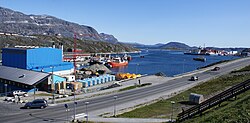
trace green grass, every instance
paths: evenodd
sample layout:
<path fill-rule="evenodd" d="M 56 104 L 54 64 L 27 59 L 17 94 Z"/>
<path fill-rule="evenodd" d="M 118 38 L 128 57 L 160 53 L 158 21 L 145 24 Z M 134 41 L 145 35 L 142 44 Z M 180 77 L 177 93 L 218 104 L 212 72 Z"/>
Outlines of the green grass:
<path fill-rule="evenodd" d="M 134 89 L 138 87 L 142 87 L 147 86 L 153 84 L 151 83 L 143 83 L 145 84 L 131 86 L 118 90 L 120 91 L 124 91 Z"/>
<path fill-rule="evenodd" d="M 38 93 L 40 94 L 35 94 L 35 96 L 52 96 L 54 94 L 46 93 Z"/>
<path fill-rule="evenodd" d="M 119 91 L 123 91 L 130 90 L 136 88 L 136 86 L 128 86 L 128 87 L 120 89 Z"/>
<path fill-rule="evenodd" d="M 232 73 L 245 72 L 250 71 L 250 65 L 248 66 L 247 66 L 242 69 L 230 72 Z"/>
<path fill-rule="evenodd" d="M 223 90 L 229 87 L 244 81 L 248 79 L 250 79 L 250 74 L 247 75 L 230 75 L 222 76 L 216 79 L 214 79 L 190 89 L 175 96 L 166 100 L 162 100 L 152 104 L 139 108 L 136 109 L 132 111 L 124 113 L 125 114 L 118 115 L 118 117 L 140 118 L 170 118 L 172 106 L 170 102 L 173 101 L 177 102 L 174 106 L 174 116 L 176 119 L 177 115 L 177 114 L 181 112 L 183 106 L 187 106 L 185 107 L 188 108 L 188 105 L 184 105 L 178 102 L 187 101 L 188 101 L 189 95 L 190 93 L 194 93 L 203 94 L 205 98 L 211 95 L 212 94 L 216 94 L 216 92 Z"/>

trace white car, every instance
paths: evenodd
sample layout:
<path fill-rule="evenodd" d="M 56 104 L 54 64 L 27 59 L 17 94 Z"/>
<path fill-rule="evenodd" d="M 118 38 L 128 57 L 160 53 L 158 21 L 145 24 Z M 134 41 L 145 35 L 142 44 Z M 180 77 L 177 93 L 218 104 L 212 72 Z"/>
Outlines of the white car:
<path fill-rule="evenodd" d="M 28 96 L 27 92 L 25 92 L 21 90 L 15 90 L 17 91 L 13 91 L 9 94 L 12 96 L 24 96 L 24 97 Z"/>
<path fill-rule="evenodd" d="M 189 79 L 192 81 L 194 81 L 198 80 L 198 76 L 193 76 Z"/>

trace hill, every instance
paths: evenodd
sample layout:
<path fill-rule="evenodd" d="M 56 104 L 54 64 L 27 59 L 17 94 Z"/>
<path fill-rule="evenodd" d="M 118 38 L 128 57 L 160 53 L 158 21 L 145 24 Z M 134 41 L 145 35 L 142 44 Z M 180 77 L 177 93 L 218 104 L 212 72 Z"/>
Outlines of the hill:
<path fill-rule="evenodd" d="M 186 50 L 191 49 L 191 47 L 183 43 L 175 42 L 170 42 L 164 45 L 160 46 L 160 48 L 165 49 L 173 49 L 182 50 Z"/>
<path fill-rule="evenodd" d="M 79 38 L 87 40 L 101 41 L 105 41 L 115 43 L 119 41 L 113 36 L 108 34 L 103 33 L 99 34 L 94 28 L 89 26 L 81 25 L 63 20 L 49 15 L 27 15 L 23 13 L 9 9 L 1 7 L 0 8 L 0 33 L 10 33 L 22 35 L 47 35 L 52 36 L 59 35 L 63 37 L 73 37 L 76 33 Z"/>
<path fill-rule="evenodd" d="M 75 39 L 74 38 L 66 37 L 48 36 L 43 35 L 25 36 L 3 35 L 0 35 L 0 49 L 2 49 L 4 47 L 13 47 L 17 45 L 34 46 L 47 47 L 51 47 L 53 42 L 57 45 L 59 45 L 59 43 L 62 43 L 64 46 L 64 51 L 71 50 L 74 48 L 74 43 Z M 89 53 L 109 52 L 129 52 L 137 50 L 129 45 L 123 44 L 118 42 L 115 44 L 110 43 L 101 41 L 96 41 L 86 40 L 76 39 L 77 49 L 82 49 L 84 52 Z"/>

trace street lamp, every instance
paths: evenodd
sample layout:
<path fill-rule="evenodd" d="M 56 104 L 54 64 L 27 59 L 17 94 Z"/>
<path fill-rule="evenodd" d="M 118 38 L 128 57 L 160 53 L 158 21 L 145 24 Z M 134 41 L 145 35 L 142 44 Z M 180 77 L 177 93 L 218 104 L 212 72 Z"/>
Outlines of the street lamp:
<path fill-rule="evenodd" d="M 51 85 L 52 93 L 52 102 L 54 105 L 55 101 L 55 90 L 54 77 L 53 73 L 54 71 L 54 66 L 49 67 L 52 69 L 52 75 L 51 79 L 52 79 Z"/>
<path fill-rule="evenodd" d="M 9 85 L 5 84 L 4 83 L 5 89 L 5 95 L 7 98 L 7 86 Z"/>
<path fill-rule="evenodd" d="M 87 106 L 89 103 L 90 102 L 85 102 L 86 108 L 86 123 L 88 123 L 88 113 Z"/>
<path fill-rule="evenodd" d="M 70 85 L 71 92 L 73 89 L 74 93 L 73 92 L 74 96 L 74 109 L 73 122 L 75 122 L 76 118 L 76 106 L 77 104 L 75 94 L 76 96 L 75 92 L 75 88 L 71 86 Z M 72 95 L 72 92 L 71 93 Z"/>
<path fill-rule="evenodd" d="M 76 119 L 75 115 L 76 117 L 76 107 L 77 103 L 75 99 L 75 90 L 74 92 L 74 117 L 73 121 L 77 120 Z"/>
<path fill-rule="evenodd" d="M 114 96 L 114 117 L 116 117 L 116 102 L 117 96 Z"/>
<path fill-rule="evenodd" d="M 171 101 L 172 107 L 171 122 L 173 122 L 173 114 L 175 101 Z"/>
<path fill-rule="evenodd" d="M 36 86 L 35 85 L 33 86 L 34 92 L 34 101 L 35 99 Z"/>
<path fill-rule="evenodd" d="M 137 75 L 137 74 L 139 63 L 137 63 L 136 66 L 136 77 Z M 137 76 L 136 78 L 136 84 L 137 82 Z M 140 84 L 140 79 L 139 81 L 139 86 Z"/>
<path fill-rule="evenodd" d="M 68 108 L 68 104 L 63 105 L 65 106 L 67 114 L 67 118 L 66 116 L 67 123 L 69 121 L 68 118 L 68 113 L 69 109 Z"/>

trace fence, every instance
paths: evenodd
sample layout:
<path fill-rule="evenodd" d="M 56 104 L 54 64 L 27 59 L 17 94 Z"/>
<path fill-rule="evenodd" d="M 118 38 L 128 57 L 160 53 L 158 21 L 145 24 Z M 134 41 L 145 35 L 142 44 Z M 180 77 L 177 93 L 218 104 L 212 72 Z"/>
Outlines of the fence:
<path fill-rule="evenodd" d="M 228 100 L 230 98 L 235 97 L 240 94 L 250 89 L 250 80 L 247 80 L 232 87 L 218 94 L 203 102 L 198 105 L 197 105 L 186 110 L 180 113 L 179 113 L 177 117 L 178 117 L 177 122 L 180 122 L 190 118 L 198 114 L 202 115 L 202 112 L 210 108 L 219 104 L 219 105 L 224 101 Z"/>

